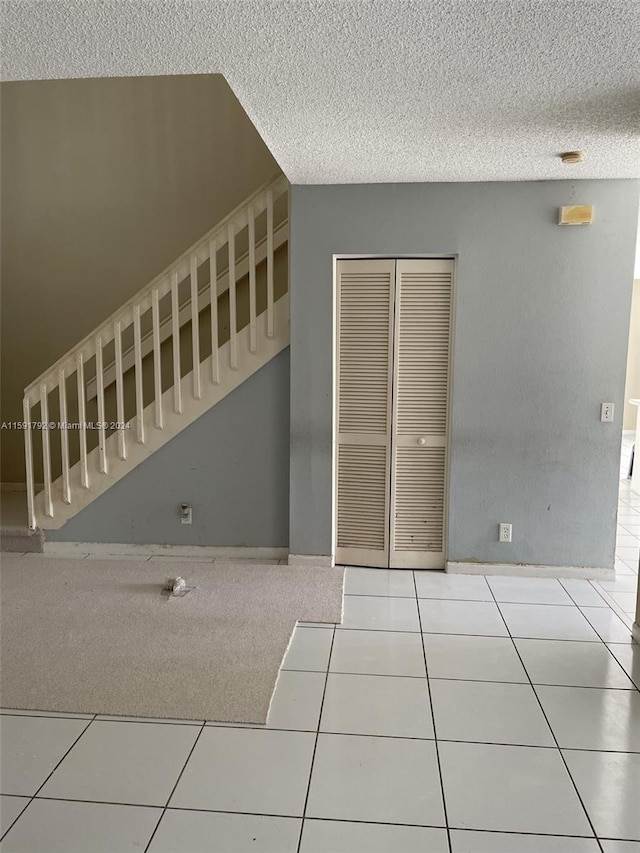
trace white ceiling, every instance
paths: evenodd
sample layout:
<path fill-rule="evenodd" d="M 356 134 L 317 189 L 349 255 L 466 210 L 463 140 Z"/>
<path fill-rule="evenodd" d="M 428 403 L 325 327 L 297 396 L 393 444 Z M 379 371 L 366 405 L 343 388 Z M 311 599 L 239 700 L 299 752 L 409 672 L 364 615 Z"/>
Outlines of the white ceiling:
<path fill-rule="evenodd" d="M 463 181 L 640 177 L 640 2 L 634 0 L 302 0 L 46 0 L 2 0 L 5 80 L 174 74 L 223 73 L 289 179 L 294 183 L 335 183 L 409 181 Z M 578 148 L 587 152 L 583 165 L 561 165 L 557 153 Z"/>

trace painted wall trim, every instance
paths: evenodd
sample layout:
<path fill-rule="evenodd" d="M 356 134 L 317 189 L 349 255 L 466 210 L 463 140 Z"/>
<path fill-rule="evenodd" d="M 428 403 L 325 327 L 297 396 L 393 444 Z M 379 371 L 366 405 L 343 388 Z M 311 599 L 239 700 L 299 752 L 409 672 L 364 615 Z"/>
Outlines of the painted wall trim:
<path fill-rule="evenodd" d="M 335 564 L 334 559 L 332 555 L 314 555 L 288 554 L 288 565 L 302 567 L 306 566 L 327 567 L 332 568 Z"/>
<path fill-rule="evenodd" d="M 43 553 L 50 556 L 71 557 L 89 556 L 94 557 L 172 557 L 195 558 L 212 562 L 217 559 L 242 561 L 247 560 L 257 561 L 264 560 L 286 560 L 289 550 L 284 547 L 227 547 L 149 544 L 105 543 L 71 542 L 45 542 Z"/>
<path fill-rule="evenodd" d="M 475 563 L 447 561 L 446 566 L 446 572 L 455 574 L 498 575 L 526 577 L 579 578 L 601 580 L 615 580 L 615 572 L 614 568 L 596 567 L 586 567 L 516 564 Z"/>

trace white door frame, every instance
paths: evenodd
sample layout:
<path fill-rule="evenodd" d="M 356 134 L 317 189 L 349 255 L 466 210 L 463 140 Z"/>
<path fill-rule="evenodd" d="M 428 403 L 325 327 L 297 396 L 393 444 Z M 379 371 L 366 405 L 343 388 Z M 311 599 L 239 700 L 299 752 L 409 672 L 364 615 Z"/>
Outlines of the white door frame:
<path fill-rule="evenodd" d="M 401 253 L 361 254 L 338 253 L 333 255 L 332 262 L 333 291 L 332 296 L 332 444 L 331 452 L 332 462 L 332 476 L 331 491 L 332 499 L 331 522 L 331 564 L 335 565 L 337 538 L 337 442 L 338 427 L 337 418 L 338 407 L 337 403 L 338 387 L 337 375 L 338 319 L 337 303 L 338 297 L 338 286 L 337 263 L 342 260 L 417 259 L 444 259 L 453 261 L 453 271 L 451 289 L 451 304 L 449 338 L 450 351 L 448 373 L 447 426 L 443 538 L 445 567 L 448 559 L 449 507 L 451 460 L 452 410 L 457 296 L 457 276 L 459 257 L 457 253 L 434 253 L 412 254 Z"/>

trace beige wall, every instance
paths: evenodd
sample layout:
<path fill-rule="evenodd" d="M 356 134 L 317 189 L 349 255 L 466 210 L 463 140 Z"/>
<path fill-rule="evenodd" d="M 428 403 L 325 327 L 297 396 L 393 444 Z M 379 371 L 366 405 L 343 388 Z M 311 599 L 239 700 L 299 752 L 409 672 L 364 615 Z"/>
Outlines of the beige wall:
<path fill-rule="evenodd" d="M 22 389 L 261 184 L 280 170 L 221 75 L 184 77 L 99 79 L 7 83 L 2 85 L 2 330 L 2 421 L 21 420 Z M 2 431 L 2 482 L 24 481 L 22 434 Z"/>
<path fill-rule="evenodd" d="M 629 337 L 629 344 L 625 393 L 625 404 L 623 429 L 628 430 L 635 429 L 637 415 L 639 415 L 638 408 L 628 404 L 629 398 L 640 398 L 640 278 L 634 281 Z"/>

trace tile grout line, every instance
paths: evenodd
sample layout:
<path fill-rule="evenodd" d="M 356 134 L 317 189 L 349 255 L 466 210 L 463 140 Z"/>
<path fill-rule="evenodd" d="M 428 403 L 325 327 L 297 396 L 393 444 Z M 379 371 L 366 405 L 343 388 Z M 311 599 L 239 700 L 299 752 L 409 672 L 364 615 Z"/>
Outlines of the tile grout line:
<path fill-rule="evenodd" d="M 582 807 L 587 820 L 600 851 L 605 853 L 595 831 L 595 828 L 581 796 L 576 783 L 570 771 L 567 763 L 539 696 L 532 681 L 512 635 L 501 611 L 500 611 L 514 648 L 527 677 L 549 730 L 556 746 L 559 755 L 575 791 L 577 797 Z"/>
<path fill-rule="evenodd" d="M 337 626 L 335 630 L 386 633 L 411 634 L 426 634 L 436 636 L 457 636 L 495 638 L 509 639 L 506 634 L 467 633 L 444 631 L 412 631 L 392 629 L 368 628 L 352 628 Z M 528 636 L 517 636 L 517 639 L 546 640 L 551 640 L 559 642 L 575 642 L 596 644 L 604 641 L 597 634 L 595 639 L 582 639 L 555 637 L 550 637 Z M 499 608 L 501 603 L 495 602 L 467 602 L 461 601 L 457 603 L 479 603 L 490 604 L 495 603 Z M 590 628 L 593 628 L 586 618 L 587 617 L 582 614 Z M 601 610 L 606 608 L 594 607 L 593 610 Z M 449 601 L 449 599 L 442 599 L 442 601 Z"/>
<path fill-rule="evenodd" d="M 10 824 L 4 832 L 0 834 L 0 841 L 2 841 L 13 827 L 24 814 L 33 801 L 34 797 L 27 797 L 28 801 L 24 807 Z M 8 795 L 4 794 L 1 796 L 20 796 L 18 795 Z"/>
<path fill-rule="evenodd" d="M 627 615 L 621 606 L 606 589 L 602 588 L 596 590 L 597 592 L 607 604 L 609 608 L 630 631 L 629 620 L 633 624 L 633 619 Z M 597 610 L 602 608 L 593 608 Z"/>
<path fill-rule="evenodd" d="M 95 720 L 97 714 L 88 720 L 84 719 L 81 721 L 87 723 L 78 736 L 49 773 L 41 784 L 29 798 L 29 802 L 7 829 L 0 837 L 0 842 L 7 834 L 28 809 L 36 798 L 38 794 L 58 768 L 67 757 Z M 47 717 L 43 719 L 59 719 Z M 66 719 L 73 719 L 71 718 L 63 718 Z"/>
<path fill-rule="evenodd" d="M 444 782 L 438 744 L 436 721 L 433 706 L 433 700 L 430 686 L 426 650 L 424 640 L 424 633 L 422 630 L 422 623 L 421 612 L 419 604 L 417 584 L 415 571 L 412 571 L 415 592 L 416 594 L 416 606 L 420 631 L 420 637 L 423 655 L 423 659 L 425 668 L 425 675 L 429 700 L 429 705 L 434 735 L 434 744 L 442 801 L 443 810 L 449 853 L 453 851 L 445 795 Z"/>
<path fill-rule="evenodd" d="M 300 821 L 300 815 L 294 815 L 266 812 L 251 812 L 226 809 L 208 809 L 193 807 L 178 807 L 166 806 L 166 812 L 191 812 L 201 814 L 215 814 L 276 818 Z M 450 830 L 492 834 L 501 834 L 517 836 L 529 836 L 547 838 L 576 838 L 590 840 L 599 840 L 594 836 L 565 833 L 532 832 L 526 831 L 485 829 L 487 828 L 454 826 Z M 309 819 L 326 822 L 351 823 L 361 823 L 374 826 L 409 827 L 415 827 L 437 829 L 442 830 L 446 828 L 441 825 L 422 823 L 390 823 L 386 821 L 366 820 L 332 817 L 314 817 Z M 71 800 L 63 798 L 49 797 L 40 797 L 38 801 L 76 803 L 96 805 L 119 806 L 126 808 L 161 810 L 164 807 L 149 804 L 129 803 L 95 800 Z M 638 843 L 638 839 L 602 836 L 600 840 L 612 840 Z M 3 794 L 2 796 L 21 799 L 20 795 Z"/>
<path fill-rule="evenodd" d="M 321 722 L 329 675 L 334 642 L 335 638 L 335 627 L 332 633 L 331 642 L 328 655 L 324 686 L 320 706 L 314 744 L 310 766 L 306 793 L 300 820 L 300 829 L 296 851 L 300 852 L 306 817 L 306 812 L 310 793 L 313 771 L 320 733 Z"/>
<path fill-rule="evenodd" d="M 475 683 L 517 684 L 527 684 L 529 681 L 514 681 L 494 678 L 494 679 L 465 678 L 450 676 L 429 676 L 430 681 L 457 681 Z M 398 678 L 420 680 L 423 676 L 376 673 L 348 672 L 337 671 L 330 674 L 341 676 L 355 676 L 367 678 Z M 635 692 L 638 688 L 633 685 L 629 687 L 609 687 L 603 688 L 592 685 L 568 685 L 555 682 L 541 682 L 535 682 L 535 685 L 545 687 L 578 687 L 582 689 L 604 689 Z M 514 638 L 518 639 L 525 639 L 531 642 L 559 642 L 555 640 L 539 640 L 527 638 Z M 318 670 L 284 670 L 288 672 L 308 672 L 318 674 Z M 489 639 L 508 640 L 512 638 L 503 636 Z M 222 722 L 209 721 L 209 725 L 222 725 Z M 243 724 L 243 726 L 257 726 L 260 724 Z M 234 723 L 224 724 L 233 728 Z M 422 636 L 434 636 L 427 633 Z M 448 637 L 457 635 L 444 635 Z M 619 644 L 627 646 L 631 644 Z"/>
<path fill-rule="evenodd" d="M 593 609 L 613 609 L 609 603 L 603 599 L 603 605 L 578 605 L 567 592 L 570 600 L 566 602 L 539 602 L 509 600 L 460 598 L 453 596 L 418 596 L 417 601 L 451 601 L 468 604 L 489 604 L 493 603 L 502 604 L 549 607 L 575 607 L 579 609 L 584 606 Z M 390 596 L 370 594 L 351 593 L 344 596 L 350 598 L 374 598 L 382 600 L 394 599 L 401 601 L 413 601 L 416 597 L 400 596 Z M 559 579 L 544 578 L 544 580 L 563 580 Z M 581 580 L 579 579 L 563 579 L 567 580 Z M 516 578 L 525 580 L 529 578 Z"/>
<path fill-rule="evenodd" d="M 640 678 L 638 682 L 634 681 L 634 676 L 628 672 L 626 670 L 610 648 L 608 642 L 603 642 L 608 651 L 613 657 L 616 662 L 621 668 L 625 674 L 632 684 L 636 691 L 640 692 Z M 629 646 L 633 649 L 633 643 L 630 644 L 622 643 L 617 645 Z M 620 689 L 627 689 L 625 688 L 617 688 Z M 614 688 L 608 688 L 611 689 L 616 689 Z"/>
<path fill-rule="evenodd" d="M 631 674 L 627 672 L 620 662 L 609 647 L 607 642 L 594 626 L 592 626 L 594 630 L 599 637 L 605 647 L 616 663 L 625 674 L 636 690 L 640 691 L 640 683 L 635 682 Z M 611 608 L 610 608 L 617 617 L 619 615 Z M 595 589 L 597 593 L 601 595 L 600 590 Z M 624 624 L 622 620 L 619 620 Z M 625 642 L 623 645 L 627 645 Z"/>
<path fill-rule="evenodd" d="M 163 810 L 163 806 L 147 803 L 132 803 L 120 801 L 72 798 L 70 797 L 38 796 L 37 801 L 75 803 L 86 804 L 116 806 L 121 806 L 125 808 L 148 809 L 159 811 Z"/>
<path fill-rule="evenodd" d="M 171 790 L 154 829 L 144 849 L 144 853 L 147 853 L 161 823 L 163 818 L 167 811 L 169 803 L 183 775 L 189 761 L 193 753 L 206 726 L 206 720 L 203 720 L 200 729 L 188 754 L 182 768 L 179 773 L 176 781 Z"/>

